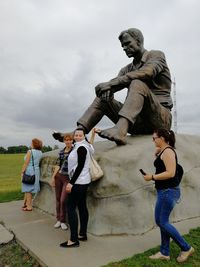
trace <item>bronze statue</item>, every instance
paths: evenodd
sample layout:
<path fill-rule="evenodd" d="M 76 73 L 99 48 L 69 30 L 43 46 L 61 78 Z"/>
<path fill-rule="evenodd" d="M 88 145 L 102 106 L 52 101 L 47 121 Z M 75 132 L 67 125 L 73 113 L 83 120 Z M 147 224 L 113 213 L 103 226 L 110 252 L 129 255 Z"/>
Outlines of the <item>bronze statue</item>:
<path fill-rule="evenodd" d="M 122 47 L 126 54 L 129 58 L 133 57 L 133 61 L 129 64 L 120 70 L 118 76 L 107 82 L 101 83 L 95 87 L 96 97 L 93 102 L 77 122 L 78 127 L 83 127 L 87 133 L 106 115 L 115 125 L 111 128 L 97 131 L 100 137 L 115 141 L 117 145 L 122 145 L 126 144 L 126 136 L 128 132 L 132 135 L 143 134 L 151 134 L 155 129 L 160 128 L 170 129 L 171 125 L 171 108 L 173 107 L 172 100 L 170 95 L 171 91 L 171 81 L 170 72 L 166 62 L 165 56 L 163 52 L 155 50 L 147 51 L 143 45 L 143 35 L 139 29 L 133 28 L 121 32 L 119 38 Z M 128 88 L 127 96 L 125 100 L 124 104 L 114 99 L 114 93 L 125 88 Z M 55 139 L 62 141 L 64 133 L 53 133 Z"/>

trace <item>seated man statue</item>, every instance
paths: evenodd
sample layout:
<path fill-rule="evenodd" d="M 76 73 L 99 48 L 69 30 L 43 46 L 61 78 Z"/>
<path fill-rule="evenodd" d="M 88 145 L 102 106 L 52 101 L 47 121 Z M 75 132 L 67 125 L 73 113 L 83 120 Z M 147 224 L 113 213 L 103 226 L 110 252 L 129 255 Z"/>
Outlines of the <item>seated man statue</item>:
<path fill-rule="evenodd" d="M 115 141 L 117 145 L 122 145 L 126 144 L 126 137 L 128 132 L 132 135 L 143 134 L 151 134 L 155 129 L 160 128 L 170 129 L 172 116 L 170 111 L 173 105 L 172 100 L 170 95 L 171 91 L 171 81 L 170 72 L 166 62 L 165 56 L 163 52 L 155 50 L 147 51 L 143 45 L 144 40 L 142 32 L 134 27 L 124 31 L 118 36 L 122 47 L 126 54 L 129 58 L 133 57 L 133 61 L 129 64 L 120 70 L 118 76 L 107 82 L 101 83 L 95 87 L 96 93 L 96 97 L 93 102 L 77 122 L 78 127 L 83 127 L 87 134 L 102 118 L 105 115 L 115 124 L 114 127 L 98 131 L 98 135 L 109 140 Z M 128 89 L 126 98 L 124 104 L 114 99 L 114 93 L 125 88 Z M 55 139 L 62 141 L 64 133 L 55 132 L 53 135 Z"/>

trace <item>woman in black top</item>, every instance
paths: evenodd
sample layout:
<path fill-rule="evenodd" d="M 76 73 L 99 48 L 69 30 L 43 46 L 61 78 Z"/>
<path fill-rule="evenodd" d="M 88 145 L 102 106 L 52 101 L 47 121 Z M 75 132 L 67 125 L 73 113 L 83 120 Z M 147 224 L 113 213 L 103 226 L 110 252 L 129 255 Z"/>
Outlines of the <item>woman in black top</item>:
<path fill-rule="evenodd" d="M 160 251 L 155 254 L 148 257 L 153 260 L 170 260 L 170 248 L 170 237 L 174 240 L 181 249 L 181 251 L 177 259 L 178 262 L 182 262 L 186 261 L 189 256 L 194 252 L 194 248 L 189 245 L 180 234 L 173 225 L 169 224 L 169 217 L 175 205 L 180 197 L 180 189 L 178 185 L 178 181 L 176 175 L 176 168 L 177 162 L 175 149 L 175 136 L 172 130 L 169 131 L 165 129 L 157 129 L 153 134 L 153 140 L 155 143 L 157 154 L 157 156 L 154 162 L 154 165 L 156 169 L 156 173 L 152 175 L 153 174 L 147 174 L 143 175 L 145 180 L 148 181 L 155 180 L 155 187 L 157 191 L 157 198 L 155 208 L 155 220 L 160 229 L 161 235 L 161 244 Z"/>

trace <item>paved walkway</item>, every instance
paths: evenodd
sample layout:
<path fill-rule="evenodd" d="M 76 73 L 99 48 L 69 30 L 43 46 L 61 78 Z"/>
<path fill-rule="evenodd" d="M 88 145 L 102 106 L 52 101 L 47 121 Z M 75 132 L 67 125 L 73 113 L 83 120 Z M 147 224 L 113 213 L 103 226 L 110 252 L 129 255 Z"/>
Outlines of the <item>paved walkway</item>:
<path fill-rule="evenodd" d="M 113 261 L 118 261 L 125 258 L 144 251 L 160 244 L 159 230 L 156 228 L 141 236 L 115 236 L 99 237 L 91 235 L 88 235 L 88 242 L 82 242 L 80 247 L 67 249 L 59 247 L 59 243 L 66 241 L 69 235 L 69 231 L 64 231 L 60 229 L 54 229 L 55 218 L 50 215 L 41 212 L 37 210 L 33 210 L 32 212 L 25 212 L 21 211 L 22 201 L 13 201 L 15 202 L 3 203 L 0 204 L 0 221 L 4 222 L 6 228 L 13 232 L 18 242 L 38 260 L 42 266 L 55 267 L 72 267 L 80 267 L 84 266 L 91 267 L 99 267 Z M 197 218 L 177 223 L 176 226 L 183 234 L 187 233 L 189 229 L 200 226 L 200 218 Z"/>
<path fill-rule="evenodd" d="M 0 245 L 3 245 L 9 243 L 12 239 L 13 241 L 14 235 L 14 234 L 10 232 L 1 224 L 0 225 Z"/>

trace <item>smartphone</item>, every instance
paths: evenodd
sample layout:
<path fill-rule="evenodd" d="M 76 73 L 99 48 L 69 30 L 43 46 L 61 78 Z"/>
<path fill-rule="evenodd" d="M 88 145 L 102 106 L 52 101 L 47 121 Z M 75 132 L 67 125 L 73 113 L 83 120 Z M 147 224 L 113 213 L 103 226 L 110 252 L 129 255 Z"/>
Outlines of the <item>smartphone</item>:
<path fill-rule="evenodd" d="M 146 174 L 142 169 L 138 170 L 140 171 L 142 175 L 146 175 Z"/>

